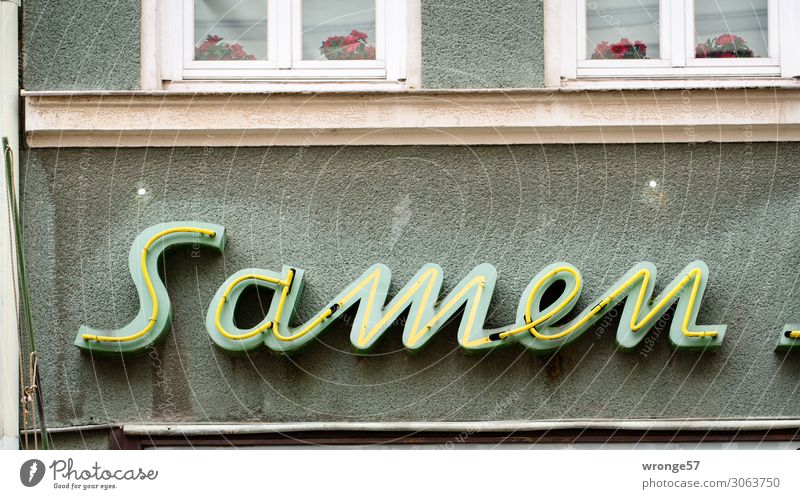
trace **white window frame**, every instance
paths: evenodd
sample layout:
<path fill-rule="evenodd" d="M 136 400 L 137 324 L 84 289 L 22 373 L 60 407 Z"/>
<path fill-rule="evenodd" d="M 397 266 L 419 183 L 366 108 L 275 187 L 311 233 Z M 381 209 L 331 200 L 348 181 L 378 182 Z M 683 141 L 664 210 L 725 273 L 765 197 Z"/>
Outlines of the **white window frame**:
<path fill-rule="evenodd" d="M 793 48 L 799 46 L 800 3 L 795 0 L 769 0 L 769 55 L 764 58 L 730 59 L 695 59 L 694 54 L 694 0 L 660 0 L 660 13 L 661 59 L 643 60 L 592 60 L 587 57 L 586 28 L 586 10 L 587 0 L 567 0 L 556 3 L 546 2 L 551 6 L 545 12 L 556 13 L 560 37 L 548 37 L 559 41 L 563 50 L 561 56 L 561 78 L 567 80 L 596 79 L 663 79 L 724 79 L 793 78 L 800 75 L 800 57 Z M 553 31 L 552 18 L 549 32 Z"/>
<path fill-rule="evenodd" d="M 194 61 L 194 0 L 175 0 L 158 4 L 160 73 L 162 80 L 176 82 L 205 80 L 224 81 L 281 81 L 285 82 L 300 81 L 311 82 L 315 81 L 356 82 L 360 81 L 401 82 L 406 80 L 407 34 L 407 2 L 394 0 L 376 0 L 376 60 L 338 61 L 314 61 L 302 60 L 302 0 L 268 0 L 268 61 Z"/>

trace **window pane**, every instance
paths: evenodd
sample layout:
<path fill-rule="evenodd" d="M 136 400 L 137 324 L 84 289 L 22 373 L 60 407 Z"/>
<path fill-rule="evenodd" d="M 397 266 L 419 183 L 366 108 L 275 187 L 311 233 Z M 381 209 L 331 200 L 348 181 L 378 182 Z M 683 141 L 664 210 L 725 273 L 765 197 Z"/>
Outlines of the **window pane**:
<path fill-rule="evenodd" d="M 195 0 L 195 60 L 267 60 L 267 0 Z"/>
<path fill-rule="evenodd" d="M 696 44 L 695 55 L 699 58 L 731 58 L 768 57 L 768 0 L 695 0 L 695 30 Z"/>
<path fill-rule="evenodd" d="M 659 22 L 659 0 L 589 0 L 587 4 L 586 20 L 587 24 L 587 59 L 658 59 L 660 55 Z"/>
<path fill-rule="evenodd" d="M 302 56 L 304 60 L 354 60 L 375 59 L 375 0 L 303 0 L 302 7 L 303 37 L 303 51 Z"/>

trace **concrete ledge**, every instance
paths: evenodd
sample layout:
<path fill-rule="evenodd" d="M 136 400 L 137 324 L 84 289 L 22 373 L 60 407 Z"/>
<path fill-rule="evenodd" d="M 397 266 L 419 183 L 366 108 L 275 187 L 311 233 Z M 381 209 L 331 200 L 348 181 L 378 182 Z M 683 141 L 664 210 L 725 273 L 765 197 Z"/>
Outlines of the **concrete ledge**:
<path fill-rule="evenodd" d="M 636 430 L 659 431 L 726 431 L 800 429 L 800 419 L 768 419 L 766 420 L 568 420 L 546 421 L 498 421 L 476 422 L 388 422 L 356 423 L 352 422 L 233 424 L 219 423 L 187 424 L 122 424 L 123 432 L 127 435 L 167 436 L 272 433 L 284 433 L 304 431 L 347 431 L 384 432 L 389 431 L 412 432 L 446 432 L 450 431 L 497 432 L 584 429 Z"/>
<path fill-rule="evenodd" d="M 793 88 L 640 90 L 589 91 L 583 90 L 454 91 L 330 93 L 259 93 L 197 94 L 166 92 L 106 93 L 25 93 L 25 134 L 29 147 L 109 147 L 377 145 L 428 144 L 432 145 L 497 144 L 794 141 L 800 140 L 800 91 Z"/>

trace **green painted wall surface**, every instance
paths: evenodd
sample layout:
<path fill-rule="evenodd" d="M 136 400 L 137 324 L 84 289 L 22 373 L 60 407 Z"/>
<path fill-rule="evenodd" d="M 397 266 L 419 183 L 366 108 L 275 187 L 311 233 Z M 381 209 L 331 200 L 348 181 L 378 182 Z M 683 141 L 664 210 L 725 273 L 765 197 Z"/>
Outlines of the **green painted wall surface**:
<path fill-rule="evenodd" d="M 133 90 L 138 88 L 140 67 L 140 4 L 139 0 L 24 0 L 22 33 L 23 87 L 27 90 Z"/>
<path fill-rule="evenodd" d="M 516 0 L 505 2 L 495 2 L 488 0 L 422 0 L 422 67 L 424 88 L 494 88 L 539 87 L 543 85 L 543 10 L 541 0 Z M 134 90 L 139 84 L 139 44 L 140 2 L 136 0 L 25 0 L 23 12 L 23 85 L 26 90 Z"/>
<path fill-rule="evenodd" d="M 109 437 L 108 430 L 102 430 L 62 433 L 57 433 L 51 434 L 52 445 L 55 450 L 80 449 L 93 450 L 109 449 Z"/>
<path fill-rule="evenodd" d="M 798 284 L 800 226 L 799 143 L 774 144 L 713 144 L 438 147 L 91 149 L 31 150 L 24 159 L 24 211 L 36 330 L 51 426 L 138 421 L 238 421 L 503 420 L 565 418 L 800 417 L 800 357 L 772 351 L 783 323 L 800 320 Z M 447 290 L 476 265 L 485 261 L 495 265 L 500 274 L 489 322 L 494 327 L 512 322 L 521 291 L 541 267 L 563 259 L 580 268 L 587 284 L 579 305 L 583 307 L 639 260 L 653 260 L 659 269 L 658 291 L 694 258 L 706 261 L 712 272 L 698 323 L 729 325 L 726 340 L 716 355 L 672 354 L 663 329 L 653 345 L 625 355 L 614 350 L 615 321 L 602 322 L 561 354 L 541 359 L 516 348 L 479 357 L 464 356 L 457 348 L 454 327 L 444 329 L 430 347 L 414 357 L 400 350 L 400 328 L 370 357 L 353 356 L 346 323 L 334 325 L 318 344 L 291 359 L 262 352 L 235 359 L 215 349 L 204 328 L 205 311 L 217 287 L 234 271 L 251 266 L 278 269 L 285 263 L 305 268 L 307 285 L 298 313 L 306 319 L 373 262 L 384 262 L 394 271 L 396 290 L 426 261 L 441 264 Z M 128 248 L 136 233 L 152 224 L 183 218 L 226 224 L 230 240 L 224 255 L 180 253 L 167 257 L 165 278 L 175 309 L 173 328 L 162 345 L 140 358 L 93 358 L 71 345 L 80 324 L 116 328 L 133 318 L 139 307 L 127 269 Z"/>
<path fill-rule="evenodd" d="M 544 70 L 543 54 L 543 8 L 541 0 L 514 0 L 501 2 L 489 0 L 422 0 L 422 88 L 494 88 L 543 87 Z"/>

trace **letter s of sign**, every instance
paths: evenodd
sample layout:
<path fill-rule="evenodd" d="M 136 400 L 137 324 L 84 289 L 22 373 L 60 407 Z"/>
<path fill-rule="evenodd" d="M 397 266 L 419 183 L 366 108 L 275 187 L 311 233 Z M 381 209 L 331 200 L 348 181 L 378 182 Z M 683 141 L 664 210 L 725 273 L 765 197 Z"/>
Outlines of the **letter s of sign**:
<path fill-rule="evenodd" d="M 187 221 L 165 223 L 149 227 L 141 232 L 133 242 L 129 255 L 129 269 L 138 293 L 140 304 L 140 310 L 136 317 L 127 325 L 115 330 L 98 330 L 85 325 L 81 327 L 74 342 L 79 348 L 96 353 L 121 353 L 130 354 L 141 353 L 162 338 L 171 322 L 172 314 L 171 303 L 166 289 L 158 274 L 159 263 L 165 252 L 179 247 L 199 245 L 222 252 L 224 248 L 226 237 L 224 227 L 220 225 Z"/>

